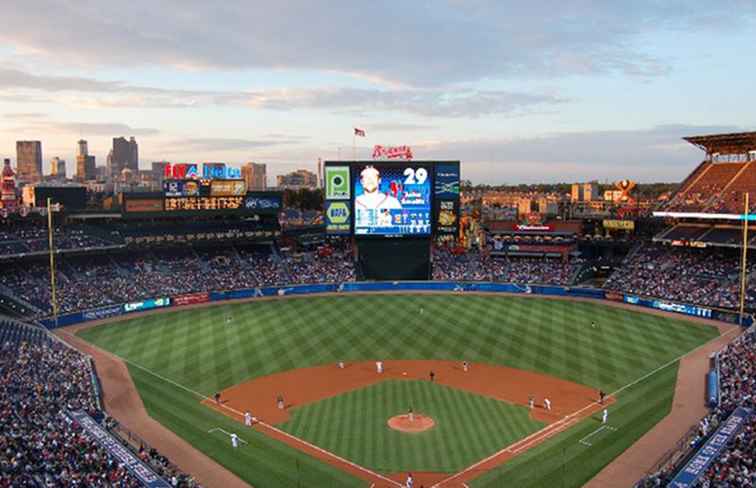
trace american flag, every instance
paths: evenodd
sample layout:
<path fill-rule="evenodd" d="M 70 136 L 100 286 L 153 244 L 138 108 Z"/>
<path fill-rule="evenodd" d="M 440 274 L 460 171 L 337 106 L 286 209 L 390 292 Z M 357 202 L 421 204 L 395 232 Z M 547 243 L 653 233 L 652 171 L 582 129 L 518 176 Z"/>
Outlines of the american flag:
<path fill-rule="evenodd" d="M 365 130 L 357 128 L 354 128 L 354 135 L 356 136 L 365 137 L 366 135 L 366 134 Z"/>

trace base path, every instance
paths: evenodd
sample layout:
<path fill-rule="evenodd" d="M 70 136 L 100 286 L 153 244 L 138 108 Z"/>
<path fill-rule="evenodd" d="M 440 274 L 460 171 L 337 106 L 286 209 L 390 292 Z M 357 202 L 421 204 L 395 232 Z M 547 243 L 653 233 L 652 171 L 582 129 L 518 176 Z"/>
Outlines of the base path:
<path fill-rule="evenodd" d="M 296 438 L 289 436 L 272 426 L 288 421 L 290 409 L 339 395 L 387 380 L 429 380 L 431 370 L 436 383 L 472 393 L 527 407 L 532 394 L 536 403 L 530 414 L 532 418 L 547 424 L 545 428 L 485 459 L 472 470 L 452 479 L 449 473 L 413 473 L 416 485 L 431 486 L 445 479 L 444 487 L 463 486 L 465 482 L 535 446 L 604 407 L 597 404 L 598 392 L 592 388 L 543 374 L 496 365 L 472 363 L 466 373 L 460 361 L 418 360 L 391 360 L 383 362 L 384 371 L 377 374 L 375 361 L 348 362 L 343 369 L 334 364 L 291 370 L 253 379 L 221 391 L 221 403 L 217 404 L 212 400 L 202 400 L 205 405 L 241 421 L 246 410 L 261 421 L 255 428 L 290 445 L 359 477 L 375 483 L 374 488 L 397 486 L 375 477 L 331 453 L 320 451 Z M 403 482 L 408 473 L 397 473 L 387 476 L 392 480 Z M 280 394 L 284 400 L 284 409 L 278 408 L 277 399 Z M 551 401 L 551 410 L 544 408 L 544 397 Z M 611 404 L 615 400 L 609 396 L 604 403 Z"/>

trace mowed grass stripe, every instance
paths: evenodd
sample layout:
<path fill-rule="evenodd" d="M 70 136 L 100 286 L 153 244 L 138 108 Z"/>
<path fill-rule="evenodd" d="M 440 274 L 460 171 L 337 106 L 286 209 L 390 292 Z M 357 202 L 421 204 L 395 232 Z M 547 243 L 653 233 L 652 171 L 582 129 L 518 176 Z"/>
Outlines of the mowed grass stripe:
<path fill-rule="evenodd" d="M 427 295 L 391 295 L 308 297 L 227 305 L 199 310 L 176 311 L 146 316 L 81 332 L 86 339 L 204 394 L 256 377 L 294 368 L 335 362 L 368 359 L 444 359 L 492 363 L 545 373 L 611 392 L 716 336 L 716 330 L 676 320 L 590 303 L 503 296 Z M 449 450 L 431 460 L 402 445 L 392 452 L 404 455 L 389 457 L 382 438 L 359 441 L 349 437 L 344 449 L 371 460 L 372 465 L 400 470 L 413 467 L 404 458 L 429 466 L 450 466 L 477 461 L 466 452 L 472 444 L 494 445 L 488 430 L 496 432 L 502 447 L 501 437 L 522 435 L 522 426 L 528 427 L 528 416 L 490 422 L 490 429 L 473 417 L 482 412 L 487 416 L 491 406 L 439 400 L 438 412 L 465 407 L 472 423 L 449 424 L 469 432 L 467 441 L 443 437 L 433 443 Z M 335 411 L 316 410 L 294 426 L 296 430 L 307 429 L 309 436 L 340 436 L 322 422 Z M 367 415 L 383 415 L 387 399 L 376 394 L 370 407 L 363 402 L 360 417 L 351 424 L 357 428 Z M 196 414 L 186 407 L 189 420 L 174 428 L 180 435 L 204 442 L 190 419 Z M 646 392 L 653 419 L 665 396 L 664 385 Z M 170 399 L 161 400 L 159 388 L 141 395 L 151 397 L 152 409 L 164 400 L 170 410 Z M 254 469 L 265 472 L 269 470 L 265 457 L 249 461 Z M 616 409 L 633 399 L 622 392 Z M 288 480 L 261 486 L 292 486 Z M 584 473 L 598 469 L 595 463 L 587 463 Z M 225 325 L 225 313 L 233 316 L 233 325 Z M 595 331 L 589 326 L 592 319 L 600 325 Z M 628 442 L 623 438 L 618 449 Z M 408 406 L 396 406 L 402 412 Z M 510 430 L 499 430 L 505 424 Z"/>

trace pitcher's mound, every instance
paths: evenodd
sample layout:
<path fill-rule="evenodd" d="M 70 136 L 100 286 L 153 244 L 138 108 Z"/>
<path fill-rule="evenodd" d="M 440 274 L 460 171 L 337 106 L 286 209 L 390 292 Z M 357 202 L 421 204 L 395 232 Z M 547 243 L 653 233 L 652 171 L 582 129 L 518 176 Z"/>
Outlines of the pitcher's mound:
<path fill-rule="evenodd" d="M 410 416 L 406 414 L 394 416 L 387 421 L 389 428 L 402 432 L 411 433 L 416 433 L 423 432 L 434 427 L 435 421 L 430 417 L 420 414 L 414 414 L 413 420 L 410 420 Z"/>

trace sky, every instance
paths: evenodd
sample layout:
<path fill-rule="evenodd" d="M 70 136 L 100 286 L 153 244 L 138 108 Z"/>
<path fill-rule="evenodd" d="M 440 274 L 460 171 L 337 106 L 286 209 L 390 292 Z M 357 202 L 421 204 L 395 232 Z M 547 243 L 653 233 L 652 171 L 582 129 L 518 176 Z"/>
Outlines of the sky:
<path fill-rule="evenodd" d="M 45 173 L 54 155 L 67 160 L 69 174 L 74 170 L 76 140 L 85 138 L 101 166 L 115 137 L 137 137 L 142 168 L 162 159 L 174 162 L 224 161 L 235 166 L 250 161 L 267 164 L 269 177 L 302 167 L 315 170 L 317 160 L 369 158 L 373 144 L 411 146 L 416 159 L 461 159 L 463 178 L 476 183 L 502 184 L 592 180 L 681 181 L 703 157 L 701 151 L 681 140 L 682 136 L 756 130 L 756 113 L 753 86 L 756 75 L 756 1 L 634 0 L 545 0 L 530 2 L 501 0 L 393 1 L 350 0 L 262 2 L 251 0 L 198 1 L 190 0 L 3 0 L 0 9 L 0 156 L 15 159 L 15 140 L 42 140 Z M 353 138 L 354 127 L 366 130 L 366 138 Z"/>

